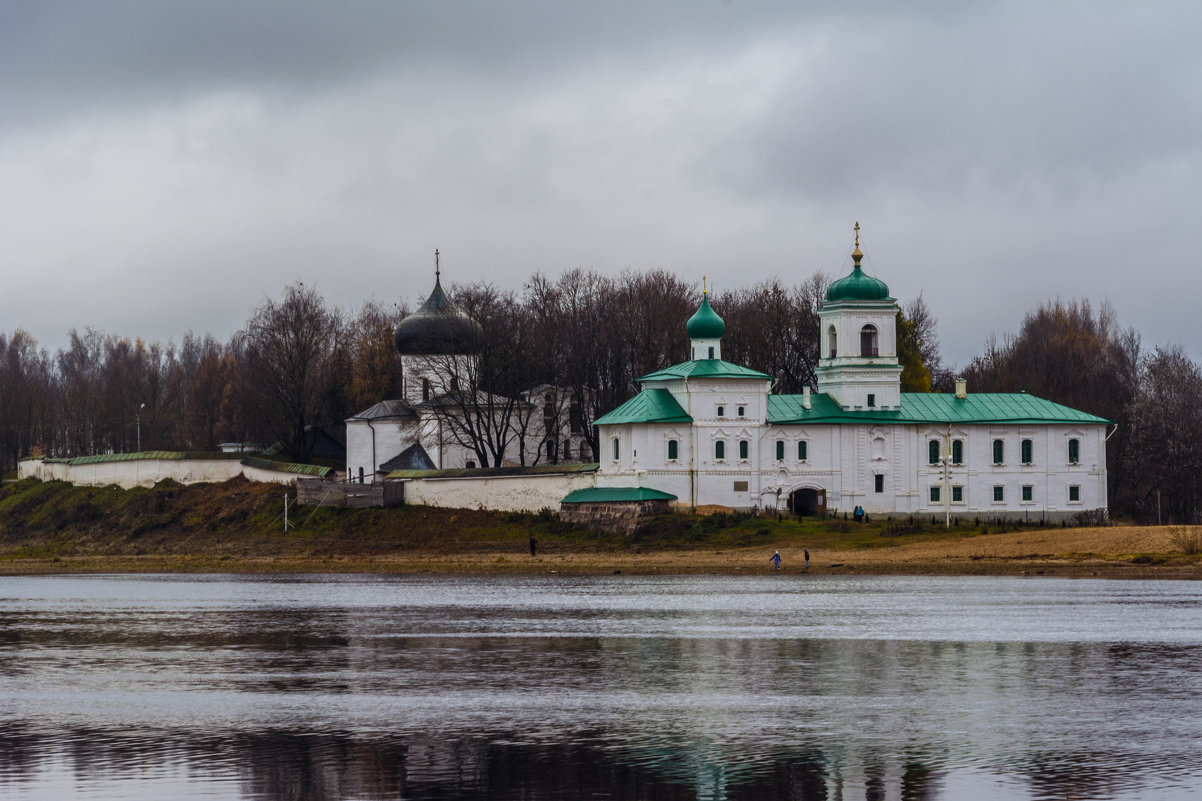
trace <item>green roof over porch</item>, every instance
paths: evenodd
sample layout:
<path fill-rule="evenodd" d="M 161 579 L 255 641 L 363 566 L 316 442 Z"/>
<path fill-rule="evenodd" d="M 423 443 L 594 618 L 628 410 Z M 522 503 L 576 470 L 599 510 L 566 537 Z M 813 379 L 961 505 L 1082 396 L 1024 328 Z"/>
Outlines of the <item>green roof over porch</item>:
<path fill-rule="evenodd" d="M 638 378 L 639 382 L 688 378 L 734 378 L 771 380 L 771 376 L 752 369 L 718 359 L 699 359 L 674 365 Z"/>
<path fill-rule="evenodd" d="M 570 493 L 562 499 L 560 503 L 613 502 L 634 502 L 654 500 L 674 500 L 679 496 L 646 487 L 594 487 L 576 490 Z"/>

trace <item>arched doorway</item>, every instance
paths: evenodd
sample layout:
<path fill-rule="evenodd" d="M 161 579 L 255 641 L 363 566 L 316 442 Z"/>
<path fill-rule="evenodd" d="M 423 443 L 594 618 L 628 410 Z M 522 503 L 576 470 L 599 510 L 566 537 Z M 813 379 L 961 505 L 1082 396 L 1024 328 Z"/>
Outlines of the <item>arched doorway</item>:
<path fill-rule="evenodd" d="M 824 489 L 819 489 L 804 487 L 794 491 L 790 494 L 789 505 L 791 511 L 798 516 L 825 516 L 826 499 Z"/>

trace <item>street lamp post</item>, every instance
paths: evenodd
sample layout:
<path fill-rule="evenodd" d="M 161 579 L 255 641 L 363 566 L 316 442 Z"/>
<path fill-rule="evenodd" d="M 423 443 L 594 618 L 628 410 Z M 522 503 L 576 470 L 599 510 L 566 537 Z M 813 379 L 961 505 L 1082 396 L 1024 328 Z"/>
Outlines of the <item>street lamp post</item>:
<path fill-rule="evenodd" d="M 145 407 L 146 403 L 141 403 L 136 414 L 137 430 L 137 449 L 140 453 L 141 449 L 140 428 L 140 418 L 141 412 Z"/>

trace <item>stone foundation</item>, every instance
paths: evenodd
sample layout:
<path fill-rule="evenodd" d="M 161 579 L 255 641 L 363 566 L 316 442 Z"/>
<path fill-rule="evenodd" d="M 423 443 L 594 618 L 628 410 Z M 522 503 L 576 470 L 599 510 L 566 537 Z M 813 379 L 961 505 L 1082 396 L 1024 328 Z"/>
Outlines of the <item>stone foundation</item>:
<path fill-rule="evenodd" d="M 559 516 L 562 521 L 577 524 L 609 533 L 627 535 L 633 532 L 642 518 L 648 516 L 667 513 L 670 509 L 670 502 L 666 499 L 638 501 L 615 501 L 568 503 L 561 504 Z"/>

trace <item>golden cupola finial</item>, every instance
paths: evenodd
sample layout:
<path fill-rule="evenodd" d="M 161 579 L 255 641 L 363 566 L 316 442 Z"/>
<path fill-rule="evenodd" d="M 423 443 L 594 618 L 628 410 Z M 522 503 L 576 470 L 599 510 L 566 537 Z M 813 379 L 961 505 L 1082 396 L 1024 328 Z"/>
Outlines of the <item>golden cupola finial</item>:
<path fill-rule="evenodd" d="M 852 254 L 853 261 L 857 267 L 860 265 L 863 255 L 859 248 L 859 236 L 860 226 L 857 220 L 854 226 L 855 236 L 855 248 Z"/>

